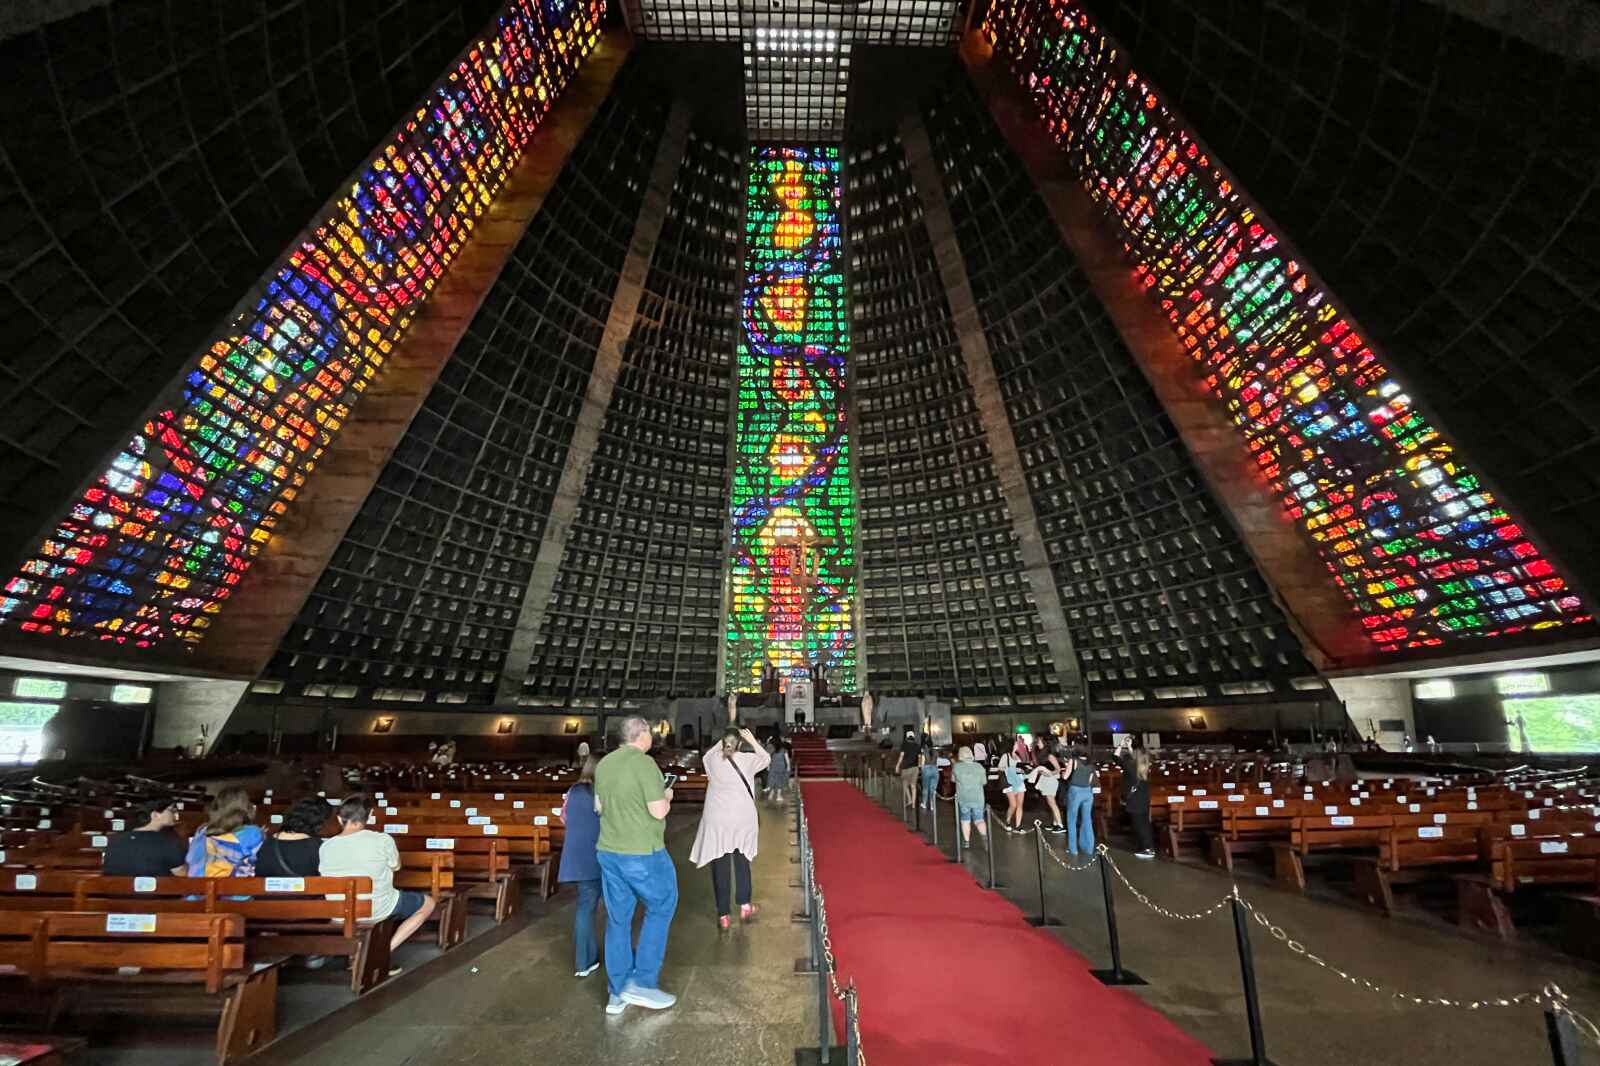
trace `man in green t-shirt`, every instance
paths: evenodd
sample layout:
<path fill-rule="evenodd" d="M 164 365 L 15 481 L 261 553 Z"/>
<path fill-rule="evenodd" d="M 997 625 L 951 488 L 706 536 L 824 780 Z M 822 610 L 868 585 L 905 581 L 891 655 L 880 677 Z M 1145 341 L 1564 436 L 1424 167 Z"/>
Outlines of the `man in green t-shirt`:
<path fill-rule="evenodd" d="M 659 977 L 678 896 L 675 868 L 664 845 L 665 822 L 673 797 L 649 752 L 654 740 L 647 721 L 632 715 L 621 723 L 621 746 L 601 759 L 595 771 L 595 795 L 601 818 L 597 849 L 607 916 L 605 963 L 610 994 L 606 1013 L 621 1014 L 628 1003 L 655 1010 L 671 1007 L 677 998 L 659 989 Z M 633 915 L 641 902 L 645 909 L 637 949 L 632 942 Z"/>

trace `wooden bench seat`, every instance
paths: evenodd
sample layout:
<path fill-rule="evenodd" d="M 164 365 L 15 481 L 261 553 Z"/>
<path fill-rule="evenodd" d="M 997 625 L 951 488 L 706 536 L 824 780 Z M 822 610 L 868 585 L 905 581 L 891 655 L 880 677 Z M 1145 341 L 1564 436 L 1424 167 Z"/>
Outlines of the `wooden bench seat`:
<path fill-rule="evenodd" d="M 245 943 L 245 919 L 234 914 L 30 912 L 0 911 L 0 1006 L 7 1017 L 41 1016 L 51 1025 L 66 1011 L 69 1023 L 81 1014 L 117 1014 L 143 1018 L 187 1015 L 204 1006 L 218 1015 L 215 1046 L 218 1063 L 232 1063 L 271 1042 L 276 1034 L 277 960 L 248 960 Z"/>
<path fill-rule="evenodd" d="M 1492 831 L 1480 831 L 1489 863 L 1487 872 L 1456 877 L 1460 924 L 1466 927 L 1488 931 L 1508 940 L 1516 935 L 1508 900 L 1521 893 L 1546 888 L 1578 889 L 1580 895 L 1600 892 L 1600 833 L 1535 837 L 1496 836 Z"/>
<path fill-rule="evenodd" d="M 233 913 L 246 919 L 248 955 L 253 959 L 279 959 L 290 956 L 331 956 L 351 959 L 350 989 L 359 995 L 382 983 L 389 971 L 389 943 L 395 922 L 370 922 L 372 885 L 369 878 L 134 878 L 95 876 L 80 878 L 75 891 L 75 910 L 120 913 L 152 910 L 162 913 Z"/>

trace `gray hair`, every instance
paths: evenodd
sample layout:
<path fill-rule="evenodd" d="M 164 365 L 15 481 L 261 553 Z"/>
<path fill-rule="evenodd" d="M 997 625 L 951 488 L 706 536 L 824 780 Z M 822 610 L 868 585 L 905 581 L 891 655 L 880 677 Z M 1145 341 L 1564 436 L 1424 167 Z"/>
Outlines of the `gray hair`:
<path fill-rule="evenodd" d="M 620 728 L 620 734 L 624 743 L 633 743 L 641 736 L 651 732 L 650 726 L 646 719 L 640 716 L 629 716 L 622 721 Z"/>

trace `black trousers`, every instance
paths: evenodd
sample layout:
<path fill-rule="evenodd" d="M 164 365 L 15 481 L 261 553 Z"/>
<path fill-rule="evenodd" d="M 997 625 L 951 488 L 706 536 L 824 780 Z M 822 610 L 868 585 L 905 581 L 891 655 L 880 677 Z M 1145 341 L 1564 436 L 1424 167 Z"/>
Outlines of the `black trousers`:
<path fill-rule="evenodd" d="M 735 884 L 736 903 L 741 906 L 751 901 L 751 868 L 749 859 L 736 850 L 713 860 L 710 865 L 718 916 L 731 915 L 729 896 L 730 884 L 730 873 Z"/>
<path fill-rule="evenodd" d="M 1125 799 L 1125 807 L 1130 818 L 1138 851 L 1146 852 L 1154 851 L 1153 832 L 1150 816 L 1148 787 L 1129 794 Z"/>

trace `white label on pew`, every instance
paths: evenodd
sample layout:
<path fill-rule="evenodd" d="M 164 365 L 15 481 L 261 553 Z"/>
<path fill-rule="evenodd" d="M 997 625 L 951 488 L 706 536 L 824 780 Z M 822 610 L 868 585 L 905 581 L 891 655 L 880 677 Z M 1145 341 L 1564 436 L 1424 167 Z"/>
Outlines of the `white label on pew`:
<path fill-rule="evenodd" d="M 1354 816 L 1335 816 L 1330 819 L 1332 826 L 1354 826 Z"/>
<path fill-rule="evenodd" d="M 121 819 L 113 819 L 110 824 L 111 830 L 117 832 L 124 831 L 126 827 L 125 821 Z"/>
<path fill-rule="evenodd" d="M 1478 809 L 1478 804 L 1474 801 L 1470 801 L 1465 805 L 1469 811 L 1476 810 Z"/>
<path fill-rule="evenodd" d="M 37 887 L 37 879 L 36 875 L 30 874 L 19 874 L 15 876 L 14 887 L 16 891 L 34 891 Z"/>
<path fill-rule="evenodd" d="M 467 821 L 469 825 L 487 825 L 491 823 L 491 818 L 484 816 L 469 817 Z"/>
<path fill-rule="evenodd" d="M 1192 795 L 1199 796 L 1203 796 L 1208 794 L 1207 790 L 1201 789 L 1197 789 L 1192 792 Z"/>
<path fill-rule="evenodd" d="M 391 834 L 399 834 L 403 835 L 408 833 L 408 825 L 404 824 L 388 824 L 384 826 L 384 832 Z"/>
<path fill-rule="evenodd" d="M 1258 806 L 1253 809 L 1256 816 L 1268 816 L 1271 808 Z"/>
<path fill-rule="evenodd" d="M 513 801 L 512 805 L 514 809 L 523 809 L 525 805 L 524 801 Z"/>
<path fill-rule="evenodd" d="M 1514 837 L 1522 837 L 1526 835 L 1526 826 L 1521 824 L 1513 824 L 1509 826 L 1510 835 Z"/>
<path fill-rule="evenodd" d="M 1432 796 L 1436 794 L 1436 788 L 1430 787 L 1426 789 L 1426 795 Z"/>
<path fill-rule="evenodd" d="M 95 835 L 91 837 L 90 846 L 94 848 L 105 848 L 108 844 L 108 838 L 103 835 Z"/>
<path fill-rule="evenodd" d="M 426 848 L 430 850 L 453 850 L 455 842 L 453 838 L 427 838 L 426 843 Z"/>
<path fill-rule="evenodd" d="M 502 793 L 495 793 L 492 798 L 496 801 L 503 801 L 506 795 Z"/>
<path fill-rule="evenodd" d="M 382 801 L 385 797 L 385 793 L 381 791 L 374 793 L 375 799 Z"/>
<path fill-rule="evenodd" d="M 499 826 L 491 824 L 482 825 L 482 831 L 484 835 L 499 835 Z"/>
<path fill-rule="evenodd" d="M 1358 806 L 1362 804 L 1362 799 L 1353 797 L 1349 800 L 1349 804 Z"/>
<path fill-rule="evenodd" d="M 557 816 L 561 816 L 563 812 L 563 808 L 559 807 L 552 808 L 550 813 Z"/>
<path fill-rule="evenodd" d="M 441 798 L 441 794 L 436 792 L 430 794 L 430 799 L 437 800 Z"/>
<path fill-rule="evenodd" d="M 6 854 L 4 850 L 0 850 L 0 863 L 4 863 L 5 861 Z"/>
<path fill-rule="evenodd" d="M 478 809 L 475 807 L 468 807 L 463 810 L 463 815 L 472 816 L 478 814 Z"/>
<path fill-rule="evenodd" d="M 1476 797 L 1475 789 L 1469 787 L 1466 791 L 1467 799 L 1475 799 Z"/>
<path fill-rule="evenodd" d="M 1395 797 L 1396 802 L 1403 804 L 1407 802 L 1407 797 L 1403 795 L 1399 795 Z"/>
<path fill-rule="evenodd" d="M 398 812 L 398 808 L 386 807 L 385 812 L 386 816 L 397 816 Z"/>
<path fill-rule="evenodd" d="M 279 825 L 283 823 L 284 816 L 280 814 L 274 814 L 270 816 L 270 824 Z"/>
<path fill-rule="evenodd" d="M 1198 805 L 1200 809 L 1216 809 L 1218 806 L 1218 801 L 1214 800 L 1201 800 Z"/>
<path fill-rule="evenodd" d="M 1092 788 L 1092 794 L 1100 794 L 1102 791 L 1101 787 L 1096 786 Z"/>
<path fill-rule="evenodd" d="M 1231 794 L 1227 796 L 1228 802 L 1243 802 L 1246 797 L 1241 794 Z"/>
<path fill-rule="evenodd" d="M 1183 804 L 1186 800 L 1186 797 L 1182 796 L 1169 796 L 1167 802 L 1171 805 Z"/>
<path fill-rule="evenodd" d="M 1525 790 L 1523 793 L 1525 799 L 1530 799 L 1534 798 L 1534 792 Z"/>
<path fill-rule="evenodd" d="M 103 816 L 108 819 L 115 817 L 115 812 L 112 810 L 106 810 L 103 812 Z M 1531 792 L 1529 795 L 1531 799 Z"/>
<path fill-rule="evenodd" d="M 1425 826 L 1418 827 L 1417 834 L 1419 838 L 1442 838 L 1443 834 L 1443 828 L 1436 826 Z"/>
<path fill-rule="evenodd" d="M 1328 816 L 1336 815 L 1338 812 L 1338 806 L 1324 806 L 1324 814 Z"/>
<path fill-rule="evenodd" d="M 1553 799 L 1549 798 L 1545 798 L 1543 802 L 1544 806 L 1553 806 Z"/>
<path fill-rule="evenodd" d="M 326 798 L 326 791 L 319 791 L 316 795 L 320 798 Z"/>
<path fill-rule="evenodd" d="M 1448 820 L 1447 814 L 1443 813 L 1435 813 L 1433 816 L 1433 822 L 1436 824 L 1446 824 Z"/>
<path fill-rule="evenodd" d="M 461 801 L 457 800 L 452 800 L 448 802 L 452 809 L 459 809 L 462 805 Z"/>
<path fill-rule="evenodd" d="M 1273 790 L 1272 786 L 1268 785 L 1260 785 L 1260 791 L 1265 794 L 1271 794 Z"/>
<path fill-rule="evenodd" d="M 518 774 L 512 774 L 513 780 L 520 780 L 520 775 Z"/>
<path fill-rule="evenodd" d="M 47 807 L 39 807 L 39 814 L 42 816 L 51 814 L 51 808 Z"/>
<path fill-rule="evenodd" d="M 1180 784 L 1177 786 L 1180 791 L 1186 791 L 1188 786 L 1183 784 Z"/>
<path fill-rule="evenodd" d="M 52 821 L 49 819 L 41 819 L 37 824 L 37 829 L 50 829 L 52 826 Z"/>
<path fill-rule="evenodd" d="M 1597 822 L 1594 827 L 1594 831 L 1597 833 L 1600 833 L 1600 822 Z M 0 861 L 3 861 L 3 857 L 4 853 L 0 851 Z"/>
<path fill-rule="evenodd" d="M 107 914 L 105 927 L 107 932 L 142 933 L 152 933 L 156 931 L 157 917 L 153 914 Z"/>
<path fill-rule="evenodd" d="M 305 891 L 305 878 L 270 877 L 265 879 L 265 890 L 270 893 L 300 893 Z"/>
<path fill-rule="evenodd" d="M 1222 787 L 1227 788 L 1232 788 L 1236 787 L 1236 782 L 1222 782 Z"/>
<path fill-rule="evenodd" d="M 1408 805 L 1410 813 L 1421 813 L 1421 804 L 1410 804 Z"/>
<path fill-rule="evenodd" d="M 1568 843 L 1564 841 L 1540 841 L 1540 850 L 1541 854 L 1564 854 L 1568 852 Z"/>
<path fill-rule="evenodd" d="M 1284 807 L 1285 801 L 1281 799 L 1274 799 L 1272 802 L 1272 806 L 1276 808 L 1280 808 Z"/>
<path fill-rule="evenodd" d="M 549 820 L 548 816 L 536 816 L 533 820 L 534 826 L 549 825 Z"/>
<path fill-rule="evenodd" d="M 138 877 L 133 879 L 133 891 L 141 893 L 152 892 L 156 890 L 157 885 L 155 877 Z"/>

